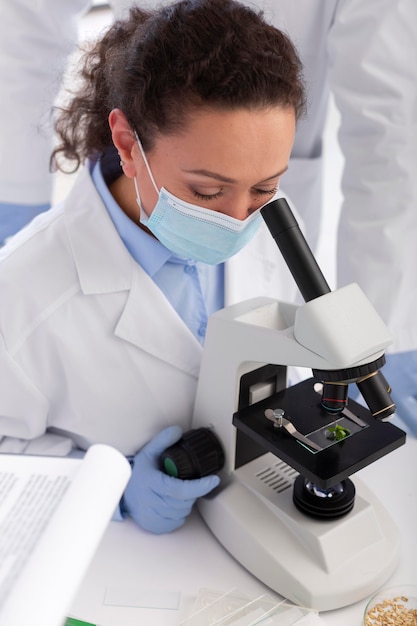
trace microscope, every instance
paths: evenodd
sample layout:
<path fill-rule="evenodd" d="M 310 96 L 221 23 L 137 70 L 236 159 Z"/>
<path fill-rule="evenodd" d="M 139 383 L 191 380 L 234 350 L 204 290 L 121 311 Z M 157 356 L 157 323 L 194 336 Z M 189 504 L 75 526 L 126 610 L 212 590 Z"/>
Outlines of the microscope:
<path fill-rule="evenodd" d="M 297 604 L 323 611 L 340 608 L 365 598 L 382 585 L 394 571 L 399 559 L 399 539 L 397 530 L 387 511 L 359 479 L 351 480 L 350 476 L 405 443 L 405 433 L 387 420 L 395 410 L 386 381 L 379 370 L 385 362 L 384 351 L 392 339 L 386 327 L 359 287 L 354 283 L 331 292 L 285 198 L 280 198 L 263 207 L 261 213 L 291 272 L 305 301 L 301 306 L 261 297 L 224 308 L 210 317 L 203 354 L 190 438 L 197 437 L 195 458 L 202 475 L 218 470 L 222 480 L 216 491 L 199 500 L 198 509 L 205 522 L 222 545 L 251 573 L 274 591 Z M 291 386 L 286 385 L 288 366 L 310 368 L 313 376 Z M 348 397 L 348 388 L 353 382 L 358 386 L 368 408 Z"/>

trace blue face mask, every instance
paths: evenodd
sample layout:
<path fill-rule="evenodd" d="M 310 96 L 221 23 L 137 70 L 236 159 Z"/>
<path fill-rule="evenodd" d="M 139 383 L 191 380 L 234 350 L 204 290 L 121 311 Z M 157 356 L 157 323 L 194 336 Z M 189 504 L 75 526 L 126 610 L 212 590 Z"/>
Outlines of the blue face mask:
<path fill-rule="evenodd" d="M 150 216 L 147 216 L 142 208 L 136 178 L 134 180 L 141 217 L 140 222 L 146 226 L 165 247 L 178 256 L 212 265 L 222 263 L 243 248 L 253 238 L 263 220 L 259 209 L 245 220 L 239 220 L 218 212 L 192 204 L 178 198 L 169 192 L 163 187 L 159 190 L 154 179 L 139 139 L 136 137 L 146 167 L 153 185 L 158 195 L 158 200 Z"/>

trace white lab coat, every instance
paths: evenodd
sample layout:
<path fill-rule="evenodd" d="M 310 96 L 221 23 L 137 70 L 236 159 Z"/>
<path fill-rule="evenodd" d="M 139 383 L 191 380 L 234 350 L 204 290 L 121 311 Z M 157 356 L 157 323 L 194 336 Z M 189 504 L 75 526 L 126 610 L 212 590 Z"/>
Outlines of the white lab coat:
<path fill-rule="evenodd" d="M 264 8 L 267 18 L 286 31 L 297 45 L 303 63 L 308 96 L 308 117 L 299 124 L 288 174 L 283 177 L 282 185 L 304 219 L 309 242 L 314 249 L 320 230 L 323 134 L 330 89 L 333 93 L 342 118 L 339 142 L 346 161 L 342 183 L 345 200 L 342 208 L 338 241 L 338 286 L 357 281 L 394 334 L 394 350 L 417 350 L 417 292 L 415 281 L 417 262 L 417 175 L 417 0 L 248 0 L 248 4 Z M 50 146 L 44 123 L 49 117 L 50 104 L 60 84 L 59 75 L 69 52 L 76 43 L 77 19 L 91 4 L 90 0 L 15 0 L 0 3 L 0 81 L 2 92 L 0 100 L 0 201 L 40 203 L 48 201 L 51 181 L 46 180 Z M 112 0 L 115 8 L 125 7 L 130 0 Z M 146 0 L 145 5 L 156 6 L 160 0 Z"/>
<path fill-rule="evenodd" d="M 308 117 L 299 124 L 289 169 L 282 180 L 282 187 L 293 201 L 304 221 L 309 242 L 314 249 L 321 229 L 320 223 L 323 152 L 323 132 L 330 90 L 341 115 L 341 124 L 338 139 L 345 161 L 342 180 L 343 204 L 341 208 L 337 246 L 337 286 L 358 282 L 392 332 L 394 341 L 390 351 L 417 350 L 417 291 L 415 277 L 417 262 L 417 64 L 413 61 L 417 56 L 417 0 L 257 0 L 273 23 L 287 32 L 297 46 L 303 63 L 308 97 Z"/>
<path fill-rule="evenodd" d="M 0 253 L 0 293 L 5 306 L 0 307 L 0 434 L 4 436 L 0 450 L 66 454 L 70 449 L 72 441 L 83 449 L 96 442 L 108 443 L 126 454 L 133 454 L 165 426 L 176 423 L 189 428 L 201 356 L 202 348 L 159 289 L 129 254 L 118 234 L 91 180 L 89 170 L 85 168 L 80 174 L 67 200 L 60 206 L 40 216 L 13 239 Z M 295 292 L 295 285 L 271 236 L 263 224 L 254 240 L 227 264 L 225 274 L 227 304 L 256 295 L 289 296 Z M 44 436 L 46 429 L 54 430 L 54 436 Z M 26 439 L 35 440 L 27 447 Z"/>

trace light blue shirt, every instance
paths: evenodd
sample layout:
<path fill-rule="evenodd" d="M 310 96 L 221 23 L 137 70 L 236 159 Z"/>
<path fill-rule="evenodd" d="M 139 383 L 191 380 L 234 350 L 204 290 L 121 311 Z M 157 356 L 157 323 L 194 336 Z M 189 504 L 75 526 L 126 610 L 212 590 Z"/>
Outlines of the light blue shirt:
<path fill-rule="evenodd" d="M 156 239 L 144 231 L 124 213 L 111 194 L 103 177 L 99 161 L 92 165 L 92 178 L 96 188 L 124 244 L 131 255 L 162 291 L 175 310 L 200 343 L 204 342 L 208 318 L 211 314 L 224 306 L 224 264 L 212 266 L 189 259 L 180 258 L 172 253 Z"/>

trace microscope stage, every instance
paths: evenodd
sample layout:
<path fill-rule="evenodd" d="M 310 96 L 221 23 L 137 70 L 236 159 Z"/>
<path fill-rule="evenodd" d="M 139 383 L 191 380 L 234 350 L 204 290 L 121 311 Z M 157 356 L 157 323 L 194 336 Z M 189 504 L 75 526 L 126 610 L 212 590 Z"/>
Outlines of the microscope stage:
<path fill-rule="evenodd" d="M 349 399 L 348 409 L 362 421 L 363 427 L 339 414 L 335 415 L 327 412 L 320 406 L 320 396 L 313 387 L 318 383 L 312 378 L 278 392 L 266 399 L 241 409 L 233 415 L 233 425 L 265 451 L 269 451 L 295 469 L 302 475 L 324 489 L 334 486 L 351 475 L 404 444 L 406 436 L 403 431 L 390 423 L 375 419 L 366 408 Z M 313 450 L 301 443 L 287 432 L 284 427 L 277 427 L 264 414 L 266 409 L 284 409 L 286 418 L 296 427 L 297 431 L 308 437 L 311 441 L 325 443 L 320 451 Z M 350 434 L 339 441 L 326 440 L 324 434 L 327 428 L 335 425 L 335 420 L 349 428 Z"/>

